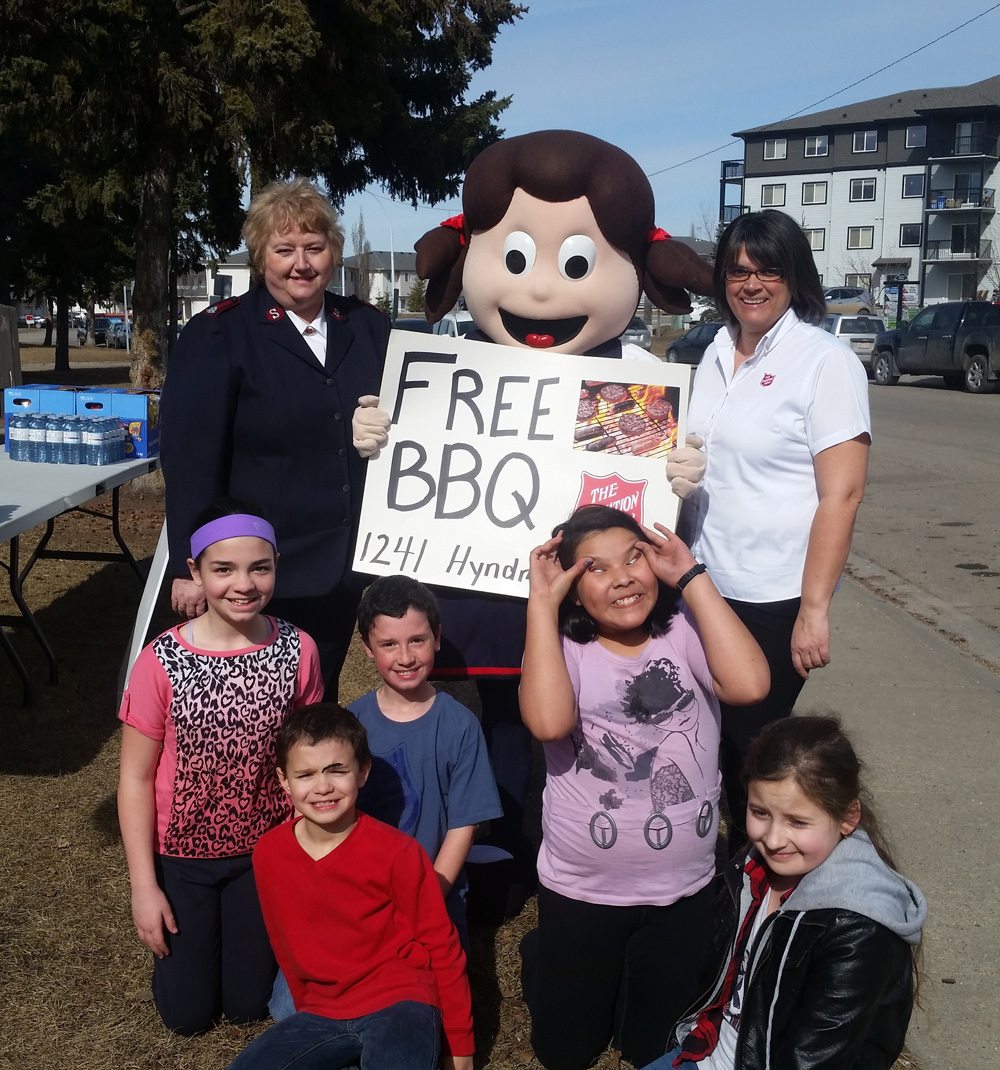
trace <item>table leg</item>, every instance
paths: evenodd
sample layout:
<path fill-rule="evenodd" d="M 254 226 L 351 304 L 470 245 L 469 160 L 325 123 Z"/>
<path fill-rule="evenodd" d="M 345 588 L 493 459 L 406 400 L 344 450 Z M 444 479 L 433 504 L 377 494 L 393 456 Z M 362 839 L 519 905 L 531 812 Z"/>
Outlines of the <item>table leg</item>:
<path fill-rule="evenodd" d="M 32 566 L 52 534 L 54 527 L 54 520 L 50 519 L 47 523 L 47 530 L 23 569 L 19 569 L 19 535 L 10 540 L 10 591 L 25 623 L 35 635 L 44 652 L 49 663 L 49 683 L 55 685 L 58 681 L 58 674 L 56 657 L 52 648 L 25 601 L 23 596 L 22 585 Z"/>
<path fill-rule="evenodd" d="M 0 625 L 0 644 L 6 652 L 8 657 L 21 680 L 22 686 L 22 706 L 32 706 L 33 692 L 28 674 L 22 661 L 7 635 Z"/>

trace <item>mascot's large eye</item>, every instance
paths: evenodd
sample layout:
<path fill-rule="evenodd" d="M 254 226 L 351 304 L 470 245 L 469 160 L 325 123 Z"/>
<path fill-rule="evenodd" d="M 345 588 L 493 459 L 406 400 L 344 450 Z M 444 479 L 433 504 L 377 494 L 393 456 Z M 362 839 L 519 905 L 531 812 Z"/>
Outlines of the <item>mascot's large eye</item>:
<path fill-rule="evenodd" d="M 561 275 L 568 280 L 575 281 L 585 279 L 593 270 L 596 258 L 596 246 L 592 239 L 584 235 L 572 235 L 563 241 L 559 251 L 558 264 Z"/>
<path fill-rule="evenodd" d="M 514 275 L 520 275 L 531 270 L 535 260 L 536 252 L 534 240 L 527 233 L 520 231 L 516 231 L 509 234 L 505 240 L 503 250 L 504 264 L 508 272 Z"/>

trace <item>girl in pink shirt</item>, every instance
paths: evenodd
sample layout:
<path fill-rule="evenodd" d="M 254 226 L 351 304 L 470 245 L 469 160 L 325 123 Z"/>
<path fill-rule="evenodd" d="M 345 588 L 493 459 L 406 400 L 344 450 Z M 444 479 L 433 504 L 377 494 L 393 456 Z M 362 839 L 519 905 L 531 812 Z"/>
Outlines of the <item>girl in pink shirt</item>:
<path fill-rule="evenodd" d="M 191 577 L 204 591 L 208 610 L 202 615 L 168 630 L 143 649 L 132 670 L 119 715 L 123 728 L 118 796 L 119 819 L 129 868 L 133 918 L 139 938 L 154 952 L 153 992 L 158 1010 L 167 1027 L 186 1036 L 204 1032 L 221 1016 L 243 1023 L 265 1017 L 275 966 L 261 915 L 252 870 L 251 853 L 261 835 L 290 815 L 274 771 L 274 733 L 293 708 L 322 699 L 323 685 L 315 642 L 292 626 L 262 613 L 273 592 L 277 554 L 272 526 L 244 504 L 229 499 L 206 510 L 191 538 Z"/>
<path fill-rule="evenodd" d="M 611 1041 L 633 1065 L 643 1065 L 664 1051 L 671 1018 L 691 1004 L 700 967 L 711 946 L 709 882 L 713 876 L 719 793 L 719 698 L 736 705 L 755 702 L 767 692 L 770 674 L 760 649 L 683 542 L 664 528 L 645 530 L 628 514 L 601 505 L 579 508 L 551 539 L 531 553 L 527 631 L 520 695 L 524 724 L 544 744 L 547 776 L 543 802 L 543 840 L 539 856 L 539 926 L 522 943 L 523 989 L 532 1017 L 532 1042 L 537 1058 L 550 1070 L 585 1070 Z"/>

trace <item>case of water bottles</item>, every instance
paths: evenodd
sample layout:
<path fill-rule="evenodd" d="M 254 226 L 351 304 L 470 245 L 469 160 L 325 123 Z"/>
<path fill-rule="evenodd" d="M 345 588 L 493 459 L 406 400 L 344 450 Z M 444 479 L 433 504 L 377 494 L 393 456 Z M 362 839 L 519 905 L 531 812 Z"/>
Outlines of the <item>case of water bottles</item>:
<path fill-rule="evenodd" d="M 105 465 L 154 454 L 158 447 L 157 400 L 154 392 L 122 391 L 90 391 L 77 388 L 43 387 L 5 388 L 5 446 L 12 461 L 80 465 Z M 121 393 L 122 415 L 115 414 L 114 395 Z"/>

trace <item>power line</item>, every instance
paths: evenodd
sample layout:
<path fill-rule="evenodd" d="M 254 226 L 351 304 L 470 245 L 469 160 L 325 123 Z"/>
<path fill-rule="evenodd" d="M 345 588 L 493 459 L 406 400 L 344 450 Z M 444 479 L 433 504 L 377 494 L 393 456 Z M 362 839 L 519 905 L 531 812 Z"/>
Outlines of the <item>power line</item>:
<path fill-rule="evenodd" d="M 900 63 L 929 48 L 981 18 L 1000 8 L 1000 3 L 996 3 L 978 14 L 888 64 L 815 102 L 796 111 L 776 122 L 784 121 L 804 113 L 882 73 Z M 654 177 L 717 153 L 739 143 L 739 138 L 719 147 L 648 174 L 648 178 Z"/>

